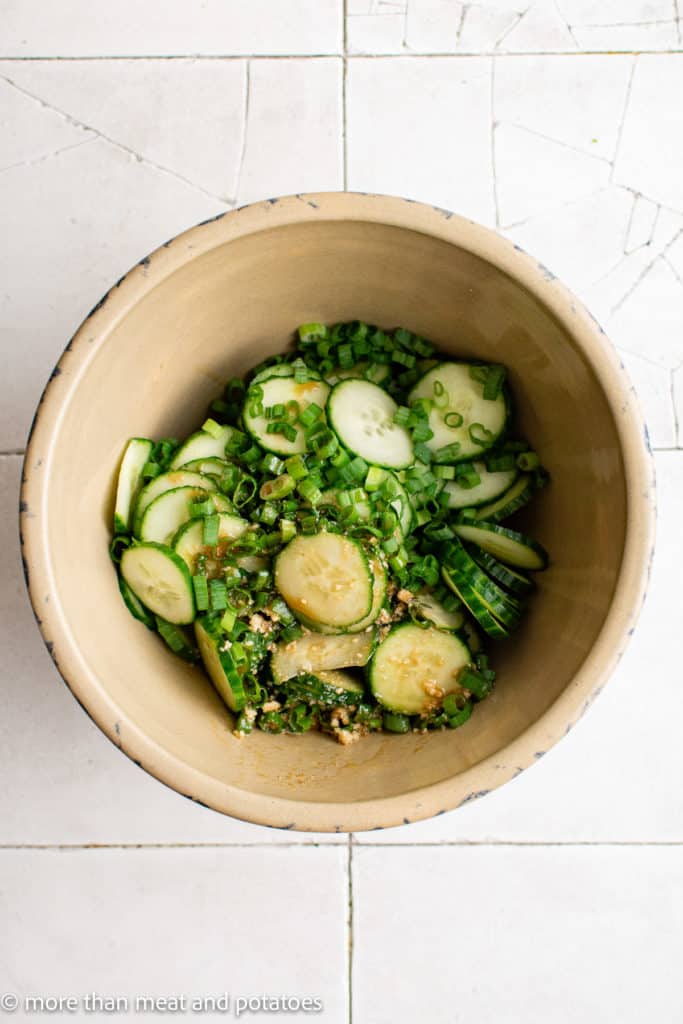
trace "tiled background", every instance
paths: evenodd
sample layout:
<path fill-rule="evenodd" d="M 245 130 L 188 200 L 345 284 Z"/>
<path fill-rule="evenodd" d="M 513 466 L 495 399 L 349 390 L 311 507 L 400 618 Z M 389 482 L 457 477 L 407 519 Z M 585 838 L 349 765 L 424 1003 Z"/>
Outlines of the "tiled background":
<path fill-rule="evenodd" d="M 683 843 L 680 570 L 683 548 L 683 200 L 683 52 L 677 0 L 163 0 L 3 1 L 0 5 L 0 537 L 0 645 L 0 992 L 52 995 L 287 994 L 322 998 L 329 1024 L 429 1021 L 475 1024 L 674 1021 L 682 1019 Z M 275 194 L 343 188 L 397 193 L 451 208 L 504 232 L 547 263 L 588 303 L 618 346 L 641 395 L 656 452 L 660 515 L 658 548 L 650 596 L 631 647 L 612 683 L 580 726 L 530 771 L 481 802 L 429 823 L 354 837 L 286 835 L 219 817 L 187 802 L 134 768 L 85 718 L 58 678 L 33 626 L 18 567 L 16 507 L 22 448 L 38 393 L 69 335 L 104 291 L 134 262 L 178 230 L 233 205 Z"/>

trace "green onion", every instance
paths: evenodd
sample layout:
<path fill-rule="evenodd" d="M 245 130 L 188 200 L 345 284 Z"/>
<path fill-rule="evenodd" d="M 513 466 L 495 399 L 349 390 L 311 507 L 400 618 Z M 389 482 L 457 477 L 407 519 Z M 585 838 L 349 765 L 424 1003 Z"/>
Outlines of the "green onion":
<path fill-rule="evenodd" d="M 498 398 L 503 386 L 507 372 L 504 366 L 498 364 L 494 364 L 489 367 L 484 386 L 483 398 L 487 400 L 494 400 Z"/>
<path fill-rule="evenodd" d="M 304 362 L 300 359 L 296 359 L 292 364 L 294 371 L 294 381 L 298 384 L 307 382 L 310 378 L 309 370 Z"/>
<path fill-rule="evenodd" d="M 265 481 L 261 486 L 259 493 L 261 500 L 266 501 L 278 500 L 293 492 L 296 486 L 296 481 L 289 473 L 285 473 L 272 480 Z"/>
<path fill-rule="evenodd" d="M 491 685 L 489 681 L 480 673 L 472 669 L 466 668 L 461 673 L 458 679 L 460 686 L 470 692 L 479 700 L 484 699 L 490 691 Z"/>
<path fill-rule="evenodd" d="M 217 579 L 211 579 L 209 584 L 211 608 L 215 611 L 223 610 L 227 608 L 227 589 L 224 581 Z"/>
<path fill-rule="evenodd" d="M 430 464 L 433 456 L 431 451 L 426 444 L 421 442 L 414 445 L 414 451 L 415 457 L 425 464 Z"/>
<path fill-rule="evenodd" d="M 442 447 L 437 450 L 434 457 L 436 462 L 448 462 L 452 460 L 456 460 L 460 452 L 461 446 L 459 442 L 454 442 L 450 444 Z"/>
<path fill-rule="evenodd" d="M 299 326 L 298 331 L 299 339 L 303 345 L 313 344 L 327 337 L 328 333 L 327 327 L 321 323 L 307 323 Z"/>
<path fill-rule="evenodd" d="M 220 622 L 221 628 L 229 633 L 233 630 L 237 617 L 237 610 L 228 604 Z"/>
<path fill-rule="evenodd" d="M 218 543 L 219 525 L 219 518 L 217 514 L 208 515 L 204 518 L 203 522 L 202 541 L 205 546 L 213 547 Z"/>
<path fill-rule="evenodd" d="M 376 491 L 380 488 L 387 477 L 386 471 L 375 466 L 370 466 L 365 477 L 364 485 L 366 492 L 372 492 Z"/>
<path fill-rule="evenodd" d="M 209 516 L 215 512 L 215 507 L 211 498 L 207 497 L 208 498 L 195 502 L 189 502 L 188 506 L 190 515 L 193 518 L 204 516 Z"/>
<path fill-rule="evenodd" d="M 240 734 L 247 735 L 252 732 L 253 724 L 245 709 L 238 715 L 235 725 L 235 731 Z"/>
<path fill-rule="evenodd" d="M 336 451 L 339 446 L 337 438 L 330 430 L 326 429 L 312 438 L 310 443 L 312 448 L 320 459 L 326 459 L 332 456 Z"/>
<path fill-rule="evenodd" d="M 408 555 L 404 547 L 402 545 L 396 554 L 395 554 L 389 558 L 389 565 L 396 574 L 401 573 L 408 563 Z"/>
<path fill-rule="evenodd" d="M 212 437 L 217 440 L 221 438 L 225 429 L 213 419 L 209 418 L 204 423 L 201 429 Z"/>
<path fill-rule="evenodd" d="M 322 493 L 313 480 L 308 478 L 301 481 L 297 486 L 297 490 L 304 500 L 308 502 L 314 507 L 322 500 Z"/>
<path fill-rule="evenodd" d="M 404 366 L 408 369 L 411 369 L 415 366 L 416 360 L 415 356 L 411 353 L 405 352 L 398 350 L 394 350 L 392 353 L 392 361 Z"/>
<path fill-rule="evenodd" d="M 250 465 L 251 465 L 259 461 L 262 456 L 262 451 L 257 445 L 253 444 L 246 451 L 241 454 L 241 460 Z"/>
<path fill-rule="evenodd" d="M 343 369 L 350 369 L 354 363 L 354 355 L 353 346 L 348 343 L 339 346 L 337 353 L 340 367 Z"/>
<path fill-rule="evenodd" d="M 272 503 L 266 503 L 260 508 L 258 515 L 259 521 L 267 525 L 273 525 L 276 521 L 279 515 L 277 506 Z"/>
<path fill-rule="evenodd" d="M 303 635 L 303 630 L 301 626 L 297 624 L 288 626 L 281 631 L 280 638 L 284 644 L 290 643 L 293 640 L 297 639 Z"/>
<path fill-rule="evenodd" d="M 443 480 L 453 480 L 455 477 L 455 467 L 446 465 L 435 465 L 432 470 L 433 473 L 436 479 Z"/>
<path fill-rule="evenodd" d="M 477 486 L 481 483 L 481 476 L 473 470 L 468 470 L 463 472 L 458 473 L 456 477 L 455 482 L 458 486 L 467 489 L 471 489 Z"/>
<path fill-rule="evenodd" d="M 538 468 L 540 464 L 539 456 L 534 452 L 529 451 L 518 454 L 516 462 L 519 469 L 526 472 L 534 470 Z"/>
<path fill-rule="evenodd" d="M 352 479 L 359 482 L 365 479 L 369 466 L 360 456 L 357 456 L 349 463 L 347 467 Z"/>
<path fill-rule="evenodd" d="M 284 410 L 284 416 L 290 423 L 294 423 L 298 419 L 300 412 L 300 404 L 294 400 L 289 400 L 286 404 Z"/>
<path fill-rule="evenodd" d="M 308 474 L 308 470 L 305 459 L 302 455 L 298 454 L 287 459 L 284 464 L 287 473 L 291 476 L 293 480 L 297 481 L 304 478 Z"/>
<path fill-rule="evenodd" d="M 434 433 L 425 421 L 419 421 L 413 429 L 412 433 L 413 441 L 418 443 L 430 440 L 434 437 Z"/>
<path fill-rule="evenodd" d="M 494 437 L 493 431 L 488 430 L 482 423 L 476 422 L 470 425 L 468 433 L 472 443 L 482 446 L 487 446 Z"/>
<path fill-rule="evenodd" d="M 465 723 L 470 718 L 473 708 L 472 702 L 467 701 L 462 708 L 458 710 L 456 714 L 449 716 L 448 721 L 449 728 L 457 728 Z"/>
<path fill-rule="evenodd" d="M 276 476 L 283 472 L 284 466 L 284 462 L 275 455 L 271 453 L 266 453 L 260 463 L 260 468 L 264 471 Z"/>
<path fill-rule="evenodd" d="M 411 727 L 409 717 L 403 714 L 385 711 L 383 715 L 383 726 L 386 731 L 401 734 L 408 733 Z"/>
<path fill-rule="evenodd" d="M 470 378 L 482 384 L 485 384 L 487 379 L 489 370 L 488 366 L 476 364 L 477 365 L 470 365 L 469 370 L 469 374 Z"/>
<path fill-rule="evenodd" d="M 309 427 L 319 419 L 322 415 L 323 409 L 314 402 L 310 402 L 299 414 L 299 422 L 305 427 Z"/>
<path fill-rule="evenodd" d="M 236 507 L 240 508 L 249 503 L 256 493 L 257 485 L 256 480 L 252 477 L 245 474 L 241 478 L 233 494 L 233 502 Z"/>
<path fill-rule="evenodd" d="M 515 456 L 511 453 L 500 453 L 498 454 L 491 454 L 486 457 L 485 462 L 486 468 L 488 472 L 499 472 L 508 471 L 515 468 Z"/>
<path fill-rule="evenodd" d="M 398 425 L 403 426 L 407 426 L 411 419 L 411 410 L 405 406 L 399 406 L 394 414 L 394 422 Z"/>
<path fill-rule="evenodd" d="M 399 549 L 400 545 L 398 541 L 395 537 L 390 537 L 380 543 L 383 551 L 388 555 L 392 555 L 396 553 Z"/>
<path fill-rule="evenodd" d="M 445 425 L 450 428 L 456 429 L 462 426 L 464 421 L 462 415 L 454 411 L 450 411 L 443 416 Z"/>
<path fill-rule="evenodd" d="M 181 630 L 175 625 L 165 620 L 159 616 L 155 616 L 157 630 L 164 640 L 174 653 L 179 653 L 187 647 L 187 642 Z"/>
<path fill-rule="evenodd" d="M 198 611 L 206 611 L 209 607 L 209 594 L 207 580 L 205 576 L 201 575 L 194 575 L 192 579 L 193 586 L 196 605 Z"/>
<path fill-rule="evenodd" d="M 279 525 L 280 531 L 280 536 L 283 543 L 286 543 L 294 537 L 297 532 L 295 523 L 290 520 L 284 519 L 280 519 Z"/>

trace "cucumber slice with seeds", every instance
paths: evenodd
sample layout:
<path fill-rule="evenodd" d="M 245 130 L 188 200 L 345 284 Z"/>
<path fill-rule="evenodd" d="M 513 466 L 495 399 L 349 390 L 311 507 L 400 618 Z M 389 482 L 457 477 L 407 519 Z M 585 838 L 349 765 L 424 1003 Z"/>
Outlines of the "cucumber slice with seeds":
<path fill-rule="evenodd" d="M 176 470 L 159 475 L 142 488 L 137 499 L 134 514 L 134 533 L 137 535 L 145 511 L 149 504 L 165 492 L 181 487 L 195 487 L 212 493 L 218 489 L 214 480 L 197 473 L 184 470 Z"/>
<path fill-rule="evenodd" d="M 328 399 L 328 419 L 340 442 L 347 450 L 370 464 L 382 467 L 400 469 L 410 465 L 414 458 L 412 439 L 408 431 L 393 421 L 398 405 L 385 390 L 368 381 L 349 379 L 335 385 Z"/>
<path fill-rule="evenodd" d="M 120 465 L 115 502 L 114 521 L 114 533 L 128 533 L 131 527 L 132 511 L 141 482 L 142 472 L 153 451 L 153 442 L 147 439 L 133 438 L 128 442 Z"/>
<path fill-rule="evenodd" d="M 203 533 L 204 527 L 203 518 L 192 520 L 182 525 L 175 535 L 171 546 L 189 567 L 190 571 L 194 571 L 196 559 L 205 549 L 203 541 Z M 228 514 L 219 514 L 218 545 L 222 547 L 243 534 L 249 525 L 247 521 L 236 516 Z"/>
<path fill-rule="evenodd" d="M 141 603 L 152 612 L 174 624 L 186 624 L 192 622 L 195 616 L 195 602 L 191 575 L 184 561 L 172 549 L 157 543 L 142 543 L 126 549 L 121 558 L 120 570 L 124 580 Z"/>
<path fill-rule="evenodd" d="M 337 628 L 321 623 L 315 623 L 304 616 L 298 616 L 304 625 L 320 633 L 328 635 L 338 635 L 342 633 L 359 633 L 375 623 L 386 601 L 387 587 L 387 574 L 379 558 L 370 558 L 370 567 L 373 579 L 372 592 L 372 605 L 368 615 L 355 624 L 346 628 Z"/>
<path fill-rule="evenodd" d="M 435 454 L 441 449 L 456 443 L 460 446 L 456 456 L 443 457 L 445 462 L 457 462 L 471 459 L 496 443 L 506 428 L 509 416 L 509 404 L 506 389 L 502 390 L 496 399 L 488 400 L 483 398 L 483 384 L 473 378 L 469 371 L 477 366 L 466 362 L 442 362 L 425 374 L 410 393 L 408 402 L 412 403 L 419 399 L 435 400 L 439 405 L 431 409 L 428 419 L 429 425 L 435 436 L 426 443 Z M 480 436 L 481 444 L 474 443 L 469 430 L 475 423 L 489 432 Z M 448 426 L 443 418 L 450 413 L 458 413 L 462 418 L 462 424 L 457 427 Z M 435 384 L 437 392 L 440 386 L 444 389 L 441 398 L 435 392 Z"/>
<path fill-rule="evenodd" d="M 195 621 L 195 634 L 200 654 L 205 668 L 215 688 L 230 710 L 237 713 L 244 708 L 247 702 L 243 683 L 230 653 L 230 643 L 216 621 L 205 616 Z"/>
<path fill-rule="evenodd" d="M 314 403 L 321 408 L 325 407 L 330 389 L 327 384 L 319 380 L 311 380 L 298 385 L 292 377 L 280 377 L 276 376 L 262 381 L 258 384 L 264 394 L 257 401 L 254 397 L 253 384 L 247 393 L 242 413 L 242 417 L 245 429 L 261 447 L 267 451 L 286 456 L 305 452 L 306 442 L 303 428 L 298 424 L 291 424 L 296 433 L 295 440 L 289 440 L 282 434 L 268 433 L 267 427 L 274 422 L 265 416 L 265 409 L 280 404 L 285 406 L 290 402 L 297 402 L 302 413 L 308 405 Z M 255 406 L 260 405 L 264 411 L 259 415 L 252 415 Z"/>
<path fill-rule="evenodd" d="M 482 549 L 504 563 L 524 569 L 536 571 L 546 569 L 548 562 L 548 554 L 542 546 L 525 535 L 488 522 L 482 521 L 476 525 L 456 524 L 452 528 L 462 539 L 478 545 Z"/>
<path fill-rule="evenodd" d="M 307 620 L 324 625 L 343 628 L 357 623 L 369 613 L 372 605 L 372 576 L 365 553 L 358 542 L 341 534 L 322 533 L 313 535 L 298 535 L 279 554 L 275 563 L 275 586 L 296 616 L 303 615 Z"/>
<path fill-rule="evenodd" d="M 376 650 L 370 672 L 370 683 L 373 694 L 380 703 L 391 711 L 409 715 L 426 714 L 440 707 L 444 696 L 460 691 L 459 676 L 462 670 L 471 663 L 471 655 L 465 643 L 457 635 L 430 627 L 424 629 L 410 622 L 395 627 Z"/>
<path fill-rule="evenodd" d="M 503 520 L 529 503 L 536 492 L 536 488 L 531 474 L 524 473 L 520 475 L 508 489 L 496 499 L 476 509 L 476 519 L 497 522 Z"/>
<path fill-rule="evenodd" d="M 444 489 L 449 497 L 449 509 L 472 508 L 489 503 L 508 490 L 518 476 L 518 469 L 491 472 L 487 471 L 485 463 L 481 461 L 474 461 L 471 468 L 480 478 L 480 483 L 471 488 L 464 488 L 455 480 L 446 482 Z"/>
<path fill-rule="evenodd" d="M 182 444 L 174 456 L 170 466 L 171 470 L 177 469 L 192 461 L 211 458 L 224 458 L 226 445 L 231 436 L 234 432 L 234 428 L 230 426 L 223 426 L 216 437 L 203 430 L 194 433 Z"/>
<path fill-rule="evenodd" d="M 358 634 L 346 634 L 338 636 L 326 636 L 310 633 L 288 643 L 278 642 L 272 656 L 271 667 L 273 678 L 276 683 L 282 683 L 300 674 L 310 673 L 315 675 L 319 672 L 351 667 L 362 667 L 367 663 L 372 654 L 376 638 L 374 629 Z"/>

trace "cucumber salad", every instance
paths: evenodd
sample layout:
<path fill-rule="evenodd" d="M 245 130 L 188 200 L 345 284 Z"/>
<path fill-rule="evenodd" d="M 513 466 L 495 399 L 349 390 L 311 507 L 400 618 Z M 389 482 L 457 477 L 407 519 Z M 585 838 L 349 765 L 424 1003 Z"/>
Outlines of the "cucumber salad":
<path fill-rule="evenodd" d="M 512 400 L 503 365 L 446 359 L 426 340 L 403 328 L 389 332 L 356 320 L 330 327 L 314 322 L 299 327 L 293 350 L 266 360 L 241 379 L 231 380 L 200 430 L 183 441 L 132 438 L 126 446 L 118 476 L 111 550 L 121 595 L 130 613 L 161 637 L 175 655 L 202 665 L 235 719 L 234 733 L 241 738 L 255 728 L 273 733 L 323 730 L 346 744 L 377 730 L 397 733 L 461 727 L 494 686 L 495 674 L 485 650 L 486 638 L 505 639 L 518 627 L 534 584 L 530 573 L 546 568 L 548 557 L 541 544 L 502 523 L 531 500 L 548 478 L 530 444 L 515 437 Z"/>

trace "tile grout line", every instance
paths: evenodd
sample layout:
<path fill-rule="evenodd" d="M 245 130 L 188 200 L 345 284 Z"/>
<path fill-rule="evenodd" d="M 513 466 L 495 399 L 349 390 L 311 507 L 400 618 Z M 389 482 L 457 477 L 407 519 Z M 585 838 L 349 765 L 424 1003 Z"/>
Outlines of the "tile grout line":
<path fill-rule="evenodd" d="M 353 893 L 353 850 L 354 840 L 353 833 L 349 833 L 347 841 L 347 879 L 348 885 L 347 902 L 347 983 L 348 1017 L 349 1024 L 353 1023 L 353 966 L 354 944 L 354 916 Z"/>
<path fill-rule="evenodd" d="M 683 840 L 606 840 L 602 841 L 580 840 L 468 840 L 373 842 L 356 841 L 350 833 L 346 841 L 347 852 L 348 929 L 349 943 L 349 989 L 353 978 L 351 974 L 353 941 L 353 849 L 435 849 L 482 848 L 497 849 L 518 848 L 523 849 L 572 848 L 683 848 Z M 210 842 L 202 843 L 123 843 L 81 844 L 77 843 L 53 844 L 0 844 L 0 853 L 26 851 L 53 852 L 90 851 L 94 853 L 111 850 L 132 851 L 140 850 L 239 849 L 277 850 L 284 849 L 341 849 L 344 844 L 322 841 L 231 843 Z"/>
<path fill-rule="evenodd" d="M 49 62 L 54 63 L 90 62 L 159 61 L 294 61 L 329 59 L 349 56 L 345 52 L 333 51 L 307 54 L 202 54 L 192 53 L 168 55 L 159 54 L 111 55 L 102 56 L 82 55 L 56 56 L 52 55 L 12 56 L 0 56 L 0 62 L 13 63 Z M 648 55 L 656 56 L 671 55 L 683 55 L 683 47 L 665 49 L 637 49 L 613 50 L 603 49 L 545 51 L 541 50 L 513 51 L 490 49 L 478 51 L 426 52 L 363 53 L 353 54 L 353 59 L 366 60 L 391 60 L 402 59 L 409 60 L 429 58 L 454 59 L 460 58 L 473 59 L 488 57 L 524 58 L 535 57 L 551 58 L 600 56 L 613 57 Z"/>
<path fill-rule="evenodd" d="M 347 139 L 347 88 L 348 66 L 348 45 L 347 14 L 348 0 L 342 0 L 342 126 L 342 186 L 344 191 L 348 191 L 348 162 Z"/>

